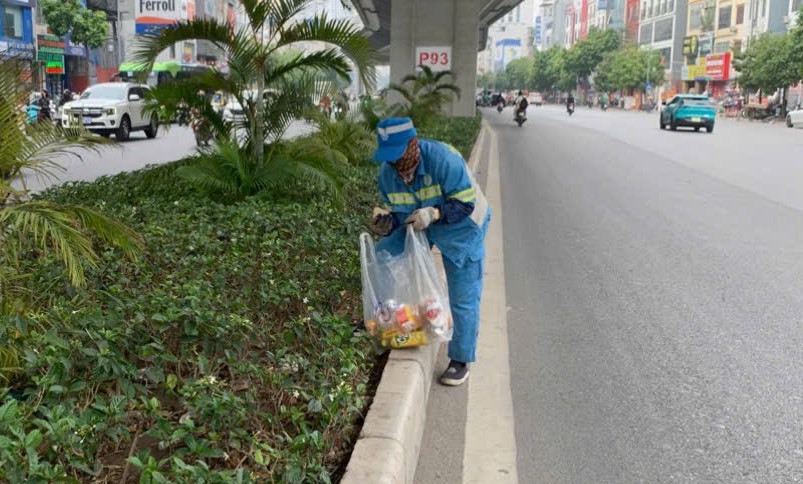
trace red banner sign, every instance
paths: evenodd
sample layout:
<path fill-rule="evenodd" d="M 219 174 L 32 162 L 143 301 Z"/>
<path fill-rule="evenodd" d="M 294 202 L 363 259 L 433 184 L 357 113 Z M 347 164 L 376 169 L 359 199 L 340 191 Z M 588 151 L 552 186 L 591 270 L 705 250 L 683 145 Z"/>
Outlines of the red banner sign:
<path fill-rule="evenodd" d="M 731 52 L 724 52 L 726 53 L 714 54 L 706 55 L 706 76 L 715 81 L 729 80 L 730 74 L 730 68 Z"/>

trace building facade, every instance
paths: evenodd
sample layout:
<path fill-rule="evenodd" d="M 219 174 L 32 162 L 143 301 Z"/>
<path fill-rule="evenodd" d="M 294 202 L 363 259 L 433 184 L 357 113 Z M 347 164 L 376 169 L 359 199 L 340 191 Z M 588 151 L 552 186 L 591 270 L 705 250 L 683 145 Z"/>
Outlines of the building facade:
<path fill-rule="evenodd" d="M 508 63 L 515 59 L 533 55 L 535 39 L 535 0 L 525 0 L 489 27 L 486 48 L 478 54 L 478 72 L 497 72 L 504 71 Z"/>
<path fill-rule="evenodd" d="M 641 0 L 639 15 L 638 43 L 641 48 L 657 51 L 666 70 L 666 83 L 663 87 L 677 90 L 681 88 L 683 60 L 683 42 L 686 35 L 687 23 L 687 0 Z"/>
<path fill-rule="evenodd" d="M 9 55 L 27 61 L 34 65 L 35 53 L 35 46 L 34 15 L 31 0 L 0 0 L 0 47 L 0 55 Z M 32 72 L 30 68 L 23 74 L 28 77 Z"/>
<path fill-rule="evenodd" d="M 706 92 L 715 97 L 719 97 L 738 80 L 733 65 L 734 52 L 740 52 L 743 42 L 746 6 L 745 0 L 688 0 L 687 32 L 683 45 L 684 64 L 682 68 L 683 91 Z"/>

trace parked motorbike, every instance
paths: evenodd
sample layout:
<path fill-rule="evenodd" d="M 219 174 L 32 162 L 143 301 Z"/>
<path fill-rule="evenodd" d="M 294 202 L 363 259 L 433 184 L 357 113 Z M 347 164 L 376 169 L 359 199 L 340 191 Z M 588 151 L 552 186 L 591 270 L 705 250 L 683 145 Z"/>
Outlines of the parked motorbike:
<path fill-rule="evenodd" d="M 39 107 L 32 103 L 27 105 L 22 108 L 25 113 L 25 122 L 28 124 L 33 124 L 37 122 L 39 117 Z"/>
<path fill-rule="evenodd" d="M 211 128 L 208 122 L 201 114 L 200 110 L 194 107 L 191 113 L 191 118 L 189 123 L 192 130 L 198 147 L 202 146 L 208 146 L 212 139 L 212 135 Z"/>

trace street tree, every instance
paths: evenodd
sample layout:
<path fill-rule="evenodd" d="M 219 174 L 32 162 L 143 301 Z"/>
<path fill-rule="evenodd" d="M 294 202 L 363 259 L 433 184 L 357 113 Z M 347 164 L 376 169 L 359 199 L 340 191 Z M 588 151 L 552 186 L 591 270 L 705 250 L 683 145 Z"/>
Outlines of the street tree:
<path fill-rule="evenodd" d="M 594 84 L 598 90 L 607 92 L 619 89 L 630 89 L 643 87 L 648 80 L 652 84 L 659 84 L 664 81 L 665 68 L 661 63 L 660 54 L 656 51 L 639 49 L 635 46 L 629 45 L 615 51 L 606 53 L 594 72 Z"/>
<path fill-rule="evenodd" d="M 493 86 L 494 76 L 493 72 L 483 72 L 477 76 L 477 86 L 484 89 L 487 89 Z"/>
<path fill-rule="evenodd" d="M 531 81 L 533 77 L 533 70 L 534 66 L 532 57 L 523 57 L 513 60 L 507 65 L 505 70 L 509 78 L 512 88 L 517 90 L 529 87 Z"/>
<path fill-rule="evenodd" d="M 569 74 L 574 75 L 579 82 L 583 83 L 587 82 L 588 78 L 602 60 L 605 53 L 614 51 L 620 47 L 620 37 L 619 33 L 612 29 L 607 29 L 603 30 L 595 28 L 591 28 L 585 38 L 579 41 L 570 49 L 566 51 L 567 55 L 565 59 L 565 68 Z"/>
<path fill-rule="evenodd" d="M 782 34 L 766 33 L 752 40 L 747 48 L 735 60 L 734 67 L 740 74 L 739 82 L 744 87 L 751 90 L 759 90 L 768 94 L 773 93 L 777 89 L 797 83 L 801 77 L 801 66 L 795 62 L 796 48 L 793 36 L 789 34 Z"/>
<path fill-rule="evenodd" d="M 105 12 L 89 9 L 82 5 L 79 0 L 40 0 L 43 15 L 48 26 L 54 35 L 61 37 L 70 34 L 71 41 L 76 44 L 82 44 L 89 48 L 95 48 L 103 46 L 108 37 L 108 24 Z"/>
<path fill-rule="evenodd" d="M 792 50 L 790 53 L 790 61 L 798 68 L 798 79 L 803 79 L 803 5 L 797 13 L 797 16 L 795 26 L 790 32 Z"/>
<path fill-rule="evenodd" d="M 563 92 L 568 92 L 574 90 L 577 86 L 577 75 L 568 67 L 569 59 L 571 55 L 570 50 L 562 49 L 558 49 L 556 55 L 550 59 L 549 68 L 551 72 L 551 76 L 554 76 L 555 82 L 553 88 Z"/>
<path fill-rule="evenodd" d="M 496 73 L 494 83 L 496 90 L 501 91 L 507 90 L 511 88 L 512 84 L 509 74 L 505 71 L 501 71 Z"/>

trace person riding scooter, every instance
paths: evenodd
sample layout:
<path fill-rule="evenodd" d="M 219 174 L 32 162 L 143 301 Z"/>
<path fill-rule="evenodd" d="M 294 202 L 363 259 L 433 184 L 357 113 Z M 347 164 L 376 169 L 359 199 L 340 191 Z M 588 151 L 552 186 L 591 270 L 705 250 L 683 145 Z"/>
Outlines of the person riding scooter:
<path fill-rule="evenodd" d="M 519 116 L 523 117 L 526 122 L 526 110 L 528 106 L 528 101 L 523 95 L 521 91 L 517 91 L 517 95 L 514 102 L 514 120 L 517 120 Z"/>
<path fill-rule="evenodd" d="M 572 94 L 570 93 L 569 93 L 566 100 L 566 104 L 567 114 L 572 115 L 574 111 L 575 107 L 575 100 Z"/>

